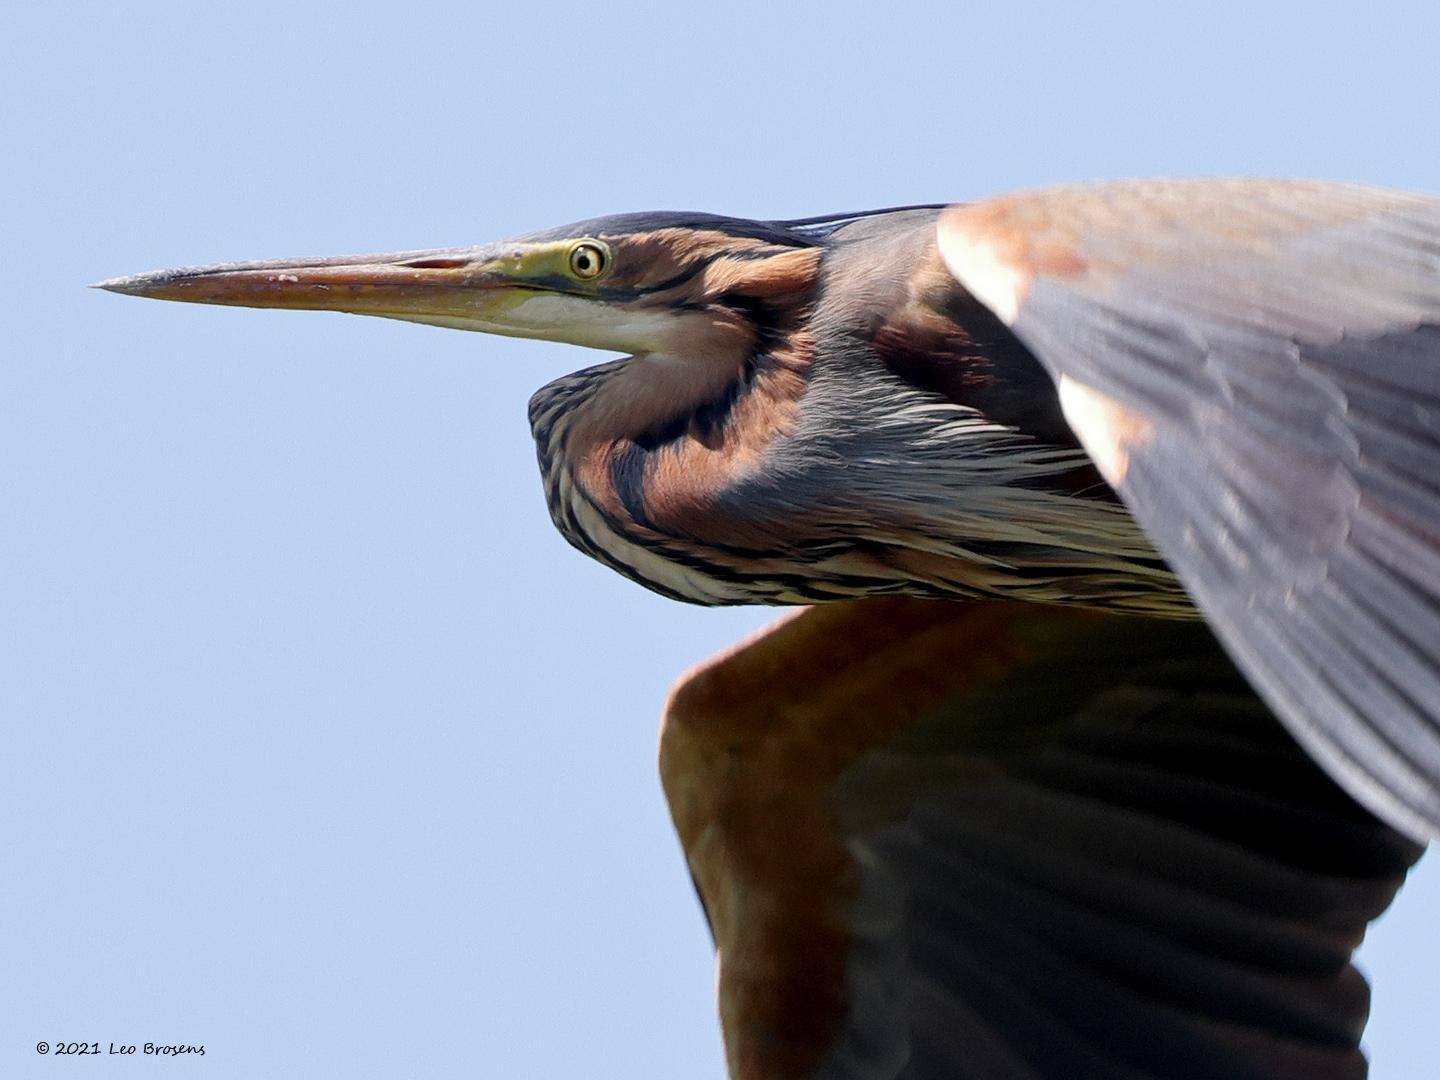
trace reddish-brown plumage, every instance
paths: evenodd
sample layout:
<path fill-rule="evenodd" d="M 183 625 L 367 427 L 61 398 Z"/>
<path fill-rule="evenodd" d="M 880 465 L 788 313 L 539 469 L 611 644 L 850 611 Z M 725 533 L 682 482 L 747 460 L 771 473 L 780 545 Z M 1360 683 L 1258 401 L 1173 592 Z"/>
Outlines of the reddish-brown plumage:
<path fill-rule="evenodd" d="M 764 525 L 714 511 L 714 495 L 741 477 L 760 468 L 766 450 L 793 430 L 810 356 L 808 336 L 792 336 L 783 350 L 776 350 L 761 360 L 747 387 L 715 431 L 694 430 L 655 456 L 648 473 L 644 500 L 649 519 L 670 533 L 693 536 L 712 536 L 724 544 L 764 549 L 768 533 Z"/>
<path fill-rule="evenodd" d="M 714 510 L 715 494 L 758 467 L 767 449 L 792 430 L 811 358 L 812 338 L 803 328 L 822 255 L 818 248 L 769 248 L 757 241 L 742 242 L 748 257 L 735 257 L 733 243 L 728 249 L 686 245 L 690 258 L 710 257 L 708 266 L 675 288 L 675 300 L 692 307 L 683 355 L 658 354 L 638 358 L 597 395 L 591 424 L 578 425 L 570 438 L 579 462 L 576 476 L 599 505 L 614 516 L 630 516 L 615 482 L 617 460 L 650 440 L 676 416 L 681 420 L 661 450 L 648 456 L 638 481 L 644 526 L 671 536 L 702 537 L 741 547 L 764 548 L 772 539 L 765 525 Z M 778 343 L 766 348 L 756 340 L 757 327 L 747 311 L 734 305 L 751 301 L 764 303 Z M 714 418 L 704 417 L 705 406 L 728 399 Z M 684 396 L 667 392 L 672 380 L 683 386 Z M 684 263 L 671 254 L 676 273 Z"/>
<path fill-rule="evenodd" d="M 1029 649 L 1011 629 L 1019 605 L 960 605 L 892 597 L 808 609 L 692 673 L 675 689 L 666 712 L 660 751 L 662 777 L 676 826 L 712 925 L 719 956 L 721 1011 L 733 1077 L 749 1080 L 808 1076 L 829 1048 L 848 1005 L 845 984 L 850 915 L 858 880 L 830 798 L 831 786 L 848 767 L 961 690 L 1000 676 L 1024 659 Z M 1064 618 L 1094 618 L 1077 610 Z"/>

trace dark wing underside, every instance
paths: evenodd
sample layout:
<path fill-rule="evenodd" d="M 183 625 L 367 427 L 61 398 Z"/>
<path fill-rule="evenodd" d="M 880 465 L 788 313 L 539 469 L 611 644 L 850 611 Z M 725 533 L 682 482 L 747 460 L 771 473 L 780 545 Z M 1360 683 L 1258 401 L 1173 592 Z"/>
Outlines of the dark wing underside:
<path fill-rule="evenodd" d="M 732 1077 L 843 1080 L 1214 1080 L 1357 1080 L 1367 1069 L 1358 1045 L 1368 1008 L 1368 988 L 1349 960 L 1369 921 L 1386 907 L 1420 848 L 1355 804 L 1296 746 L 1201 626 L 1019 604 L 871 600 L 813 608 L 692 677 L 676 691 L 661 747 L 667 795 L 717 939 L 723 1016 Z"/>
<path fill-rule="evenodd" d="M 1115 184 L 1057 189 L 952 208 L 939 221 L 940 250 L 960 283 L 1001 317 L 1051 372 L 1077 435 L 1193 595 L 1232 656 L 1295 735 L 1356 797 L 1414 836 L 1440 836 L 1440 200 L 1366 188 L 1298 182 L 1195 181 Z"/>

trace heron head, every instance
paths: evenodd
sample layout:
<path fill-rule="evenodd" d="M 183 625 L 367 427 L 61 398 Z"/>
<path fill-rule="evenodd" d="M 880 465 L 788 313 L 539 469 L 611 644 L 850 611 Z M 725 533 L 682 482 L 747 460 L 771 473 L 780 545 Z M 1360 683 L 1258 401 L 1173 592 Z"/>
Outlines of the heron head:
<path fill-rule="evenodd" d="M 782 226 L 706 214 L 670 212 L 611 216 L 475 247 L 367 255 L 236 263 L 162 271 L 104 281 L 97 286 L 114 292 L 186 302 L 273 308 L 329 310 L 392 318 L 510 336 L 545 339 L 629 354 L 689 353 L 702 341 L 739 343 L 762 332 L 766 307 L 781 307 L 809 292 L 818 266 L 820 249 L 805 235 Z"/>

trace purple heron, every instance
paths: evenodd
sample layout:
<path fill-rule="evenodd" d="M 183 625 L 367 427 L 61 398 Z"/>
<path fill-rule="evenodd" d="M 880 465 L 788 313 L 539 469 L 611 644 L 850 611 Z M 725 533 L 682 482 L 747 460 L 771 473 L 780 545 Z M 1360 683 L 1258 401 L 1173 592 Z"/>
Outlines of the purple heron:
<path fill-rule="evenodd" d="M 204 303 L 335 310 L 564 342 L 624 354 L 540 389 L 530 412 L 551 517 L 572 545 L 654 591 L 694 603 L 806 605 L 804 610 L 685 677 L 670 696 L 661 738 L 661 778 L 717 948 L 720 1009 L 731 1076 L 736 1079 L 1361 1078 L 1368 988 L 1350 955 L 1440 825 L 1440 199 L 1371 188 L 1312 182 L 1202 180 L 1069 186 L 968 204 L 919 206 L 791 221 L 752 221 L 699 213 L 644 213 L 597 219 L 485 246 L 384 255 L 236 263 L 105 281 L 113 292 Z"/>

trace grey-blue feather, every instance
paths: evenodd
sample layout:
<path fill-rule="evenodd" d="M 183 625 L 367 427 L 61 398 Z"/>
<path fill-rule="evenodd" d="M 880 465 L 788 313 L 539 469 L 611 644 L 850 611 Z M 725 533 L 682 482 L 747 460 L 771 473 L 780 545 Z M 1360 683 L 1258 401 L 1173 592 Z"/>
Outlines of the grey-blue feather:
<path fill-rule="evenodd" d="M 941 245 L 962 283 L 999 310 L 1065 389 L 1068 380 L 1090 403 L 1068 414 L 1091 452 L 1108 459 L 1118 492 L 1188 588 L 1238 663 L 1302 742 L 1363 802 L 1415 836 L 1440 836 L 1440 200 L 1368 188 L 1310 183 L 1196 181 L 1062 189 L 1019 197 L 942 218 Z"/>

